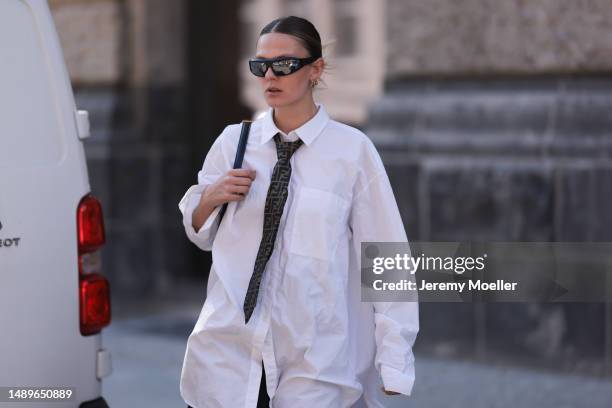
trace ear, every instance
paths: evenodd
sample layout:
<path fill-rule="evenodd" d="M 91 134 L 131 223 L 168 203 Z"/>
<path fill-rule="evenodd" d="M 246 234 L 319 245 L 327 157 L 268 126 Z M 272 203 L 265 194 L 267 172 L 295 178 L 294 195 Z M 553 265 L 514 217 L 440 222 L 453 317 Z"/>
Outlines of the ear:
<path fill-rule="evenodd" d="M 319 79 L 323 71 L 325 64 L 325 63 L 322 57 L 321 57 L 311 64 L 313 69 L 312 70 L 311 80 Z"/>

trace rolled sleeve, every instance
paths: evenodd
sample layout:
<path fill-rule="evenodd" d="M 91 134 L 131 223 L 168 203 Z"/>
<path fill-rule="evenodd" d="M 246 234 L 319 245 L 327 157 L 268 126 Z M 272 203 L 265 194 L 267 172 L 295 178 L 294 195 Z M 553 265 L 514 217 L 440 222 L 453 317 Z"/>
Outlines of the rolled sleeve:
<path fill-rule="evenodd" d="M 201 249 L 207 251 L 211 251 L 213 241 L 217 231 L 219 223 L 218 221 L 220 212 L 222 206 L 217 206 L 198 231 L 193 228 L 193 213 L 200 201 L 201 195 L 207 186 L 201 185 L 192 185 L 187 191 L 179 203 L 179 208 L 183 216 L 183 223 L 188 239 Z"/>
<path fill-rule="evenodd" d="M 193 227 L 193 213 L 199 204 L 202 194 L 206 188 L 217 181 L 230 168 L 227 160 L 225 159 L 222 148 L 224 135 L 228 132 L 229 126 L 216 138 L 205 158 L 203 165 L 197 176 L 198 183 L 189 187 L 179 202 L 178 207 L 182 215 L 183 223 L 188 239 L 201 249 L 206 251 L 210 251 L 220 223 L 220 212 L 222 205 L 217 206 L 197 232 Z"/>
<path fill-rule="evenodd" d="M 418 301 L 372 301 L 374 315 L 376 347 L 375 366 L 381 377 L 385 389 L 407 395 L 411 394 L 415 377 L 413 347 L 419 328 L 419 315 Z M 365 170 L 370 166 L 371 172 L 364 171 L 358 182 L 359 190 L 354 193 L 350 224 L 355 255 L 361 254 L 361 242 L 408 242 L 403 223 L 390 182 L 379 155 L 375 150 L 370 150 L 369 160 L 365 160 Z M 414 275 L 407 273 L 407 279 L 414 279 Z M 356 264 L 361 265 L 360 259 Z"/>

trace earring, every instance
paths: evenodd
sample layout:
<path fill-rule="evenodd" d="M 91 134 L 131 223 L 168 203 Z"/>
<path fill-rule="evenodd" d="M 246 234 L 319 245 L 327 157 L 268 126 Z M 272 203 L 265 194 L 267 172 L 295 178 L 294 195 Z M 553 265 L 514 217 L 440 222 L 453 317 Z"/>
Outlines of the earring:
<path fill-rule="evenodd" d="M 313 88 L 318 84 L 318 80 L 315 80 L 311 81 L 311 87 Z"/>

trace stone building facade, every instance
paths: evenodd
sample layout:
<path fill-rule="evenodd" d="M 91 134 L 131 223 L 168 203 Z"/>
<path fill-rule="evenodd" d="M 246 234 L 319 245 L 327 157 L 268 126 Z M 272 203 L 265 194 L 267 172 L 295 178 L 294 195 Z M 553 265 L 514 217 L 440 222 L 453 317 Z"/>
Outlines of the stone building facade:
<path fill-rule="evenodd" d="M 239 18 L 244 29 L 241 44 L 240 63 L 238 72 L 241 83 L 241 100 L 255 112 L 264 110 L 266 106 L 257 82 L 248 70 L 247 60 L 255 54 L 258 36 L 261 29 L 275 18 L 290 15 L 302 16 L 308 19 L 317 27 L 323 43 L 323 55 L 330 68 L 321 76 L 324 82 L 318 86 L 314 97 L 325 105 L 334 118 L 357 127 L 363 126 L 367 119 L 368 104 L 382 95 L 386 64 L 384 19 L 385 1 L 354 0 L 247 0 L 240 3 Z"/>
<path fill-rule="evenodd" d="M 187 186 L 192 183 L 211 142 L 227 123 L 240 121 L 265 108 L 245 61 L 254 52 L 258 31 L 268 22 L 281 15 L 295 14 L 311 19 L 320 30 L 325 45 L 324 54 L 335 68 L 324 78 L 328 88 L 317 91 L 316 97 L 327 105 L 334 118 L 364 129 L 376 144 L 386 164 L 410 240 L 585 241 L 611 241 L 612 153 L 612 6 L 606 0 L 426 0 L 231 0 L 220 2 L 182 0 L 50 0 L 80 107 L 90 110 L 94 135 L 86 145 L 93 191 L 103 200 L 109 237 L 103 258 L 114 288 L 120 293 L 145 295 L 168 292 L 179 281 L 205 275 L 211 259 L 186 241 L 175 206 Z M 421 330 L 416 349 L 442 356 L 468 357 L 488 361 L 499 359 L 603 375 L 612 375 L 612 305 L 599 303 L 499 304 L 422 303 Z M 222 67 L 209 62 L 223 61 Z"/>
<path fill-rule="evenodd" d="M 608 208 L 612 190 L 612 20 L 612 4 L 602 1 L 542 0 L 530 1 L 454 0 L 386 0 L 386 28 L 387 48 L 384 93 L 369 109 L 366 131 L 381 151 L 400 205 L 409 238 L 422 241 L 483 241 L 612 242 L 612 216 Z M 443 356 L 466 356 L 487 361 L 502 360 L 612 376 L 612 305 L 605 303 L 533 303 L 423 303 L 421 309 L 421 334 L 417 346 Z"/>
<path fill-rule="evenodd" d="M 89 111 L 93 136 L 85 144 L 92 189 L 103 203 L 108 242 L 103 251 L 104 272 L 110 277 L 114 297 L 120 298 L 168 294 L 179 283 L 196 277 L 204 279 L 210 265 L 210 254 L 199 251 L 186 240 L 177 205 L 184 191 L 196 181 L 196 175 L 212 142 L 227 123 L 250 117 L 251 112 L 239 103 L 235 73 L 209 61 L 224 61 L 236 67 L 239 33 L 236 29 L 237 5 L 233 0 L 213 3 L 189 0 L 51 0 L 50 4 L 68 66 L 78 107 Z M 215 42 L 219 38 L 225 39 L 223 44 Z"/>

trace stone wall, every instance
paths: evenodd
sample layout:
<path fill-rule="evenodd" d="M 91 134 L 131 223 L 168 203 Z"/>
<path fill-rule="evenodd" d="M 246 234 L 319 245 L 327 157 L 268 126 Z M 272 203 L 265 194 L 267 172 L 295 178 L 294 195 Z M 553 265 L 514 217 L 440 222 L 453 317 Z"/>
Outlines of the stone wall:
<path fill-rule="evenodd" d="M 409 239 L 428 241 L 478 240 L 505 241 L 612 241 L 612 217 L 607 205 L 612 199 L 612 57 L 612 5 L 607 1 L 538 0 L 534 1 L 452 0 L 388 0 L 387 5 L 388 66 L 384 96 L 370 104 L 368 126 L 364 129 L 380 150 L 395 191 Z M 599 303 L 445 303 L 422 303 L 421 308 L 421 331 L 416 348 L 442 356 L 469 357 L 486 361 L 500 361 L 612 376 L 612 305 Z"/>
<path fill-rule="evenodd" d="M 50 0 L 50 4 L 53 16 L 59 35 L 70 76 L 75 86 L 83 84 L 114 84 L 121 78 L 121 60 L 122 44 L 121 37 L 122 33 L 121 6 L 119 1 L 115 0 L 83 1 L 69 0 Z"/>
<path fill-rule="evenodd" d="M 526 73 L 610 72 L 612 65 L 612 8 L 608 0 L 460 0 L 388 0 L 387 5 L 388 31 L 387 77 L 410 74 L 435 74 Z"/>

